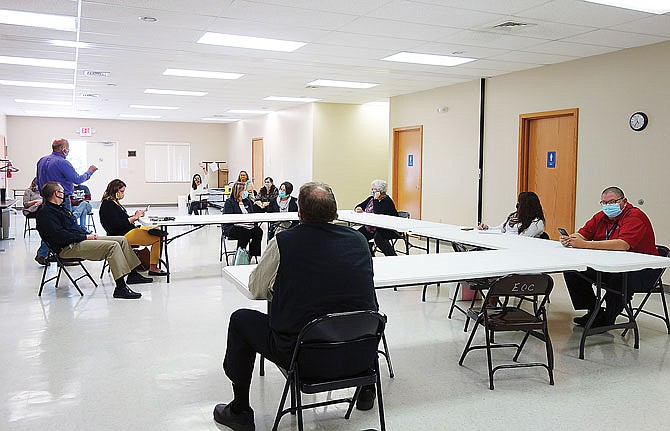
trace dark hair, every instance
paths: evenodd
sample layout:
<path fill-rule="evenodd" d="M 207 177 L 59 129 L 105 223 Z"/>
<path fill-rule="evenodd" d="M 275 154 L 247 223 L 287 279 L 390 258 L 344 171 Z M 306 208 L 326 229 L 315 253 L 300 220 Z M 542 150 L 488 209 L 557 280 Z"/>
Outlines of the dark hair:
<path fill-rule="evenodd" d="M 613 186 L 605 188 L 601 194 L 602 195 L 612 193 L 616 195 L 618 199 L 621 199 L 625 197 L 623 190 L 618 187 L 614 186 Z"/>
<path fill-rule="evenodd" d="M 55 192 L 59 190 L 62 187 L 60 183 L 58 182 L 53 181 L 49 181 L 43 185 L 41 192 L 43 198 L 48 200 L 49 199 L 54 196 Z"/>
<path fill-rule="evenodd" d="M 286 192 L 287 196 L 291 194 L 294 188 L 291 182 L 286 181 L 280 184 L 280 189 L 282 185 L 283 187 L 284 185 Z"/>
<path fill-rule="evenodd" d="M 310 182 L 305 184 L 300 188 L 298 200 L 298 204 L 300 211 L 302 221 L 308 223 L 329 223 L 337 218 L 337 203 L 332 190 L 327 184 L 318 182 Z"/>
<path fill-rule="evenodd" d="M 243 182 L 238 181 L 233 184 L 233 185 L 231 189 L 231 194 L 230 198 L 232 198 L 236 203 L 240 191 L 245 191 L 246 189 L 246 184 Z"/>
<path fill-rule="evenodd" d="M 269 180 L 272 184 L 273 186 L 274 184 L 274 182 L 272 178 L 270 177 L 266 177 L 264 180 L 264 182 Z"/>
<path fill-rule="evenodd" d="M 520 234 L 526 230 L 532 223 L 536 219 L 545 221 L 545 219 L 539 197 L 533 192 L 522 192 L 518 195 L 517 210 L 509 215 L 506 223 L 512 226 L 519 224 L 518 233 Z"/>
<path fill-rule="evenodd" d="M 195 183 L 195 179 L 196 177 L 200 178 L 201 183 L 202 185 L 202 178 L 199 174 L 195 174 L 193 175 L 192 184 L 192 189 L 195 190 L 197 189 L 197 185 Z"/>
<path fill-rule="evenodd" d="M 104 193 L 103 192 L 102 200 L 116 200 L 116 194 L 121 188 L 127 186 L 122 180 L 118 179 L 113 179 L 108 185 Z"/>
<path fill-rule="evenodd" d="M 237 181 L 239 182 L 244 182 L 239 178 L 241 178 L 242 173 L 246 174 L 247 180 L 243 181 L 245 182 L 250 179 L 250 178 L 247 172 L 243 170 L 242 169 L 238 175 Z"/>
<path fill-rule="evenodd" d="M 37 180 L 35 176 L 31 182 L 31 183 L 29 187 L 31 190 L 36 191 L 37 187 Z"/>
<path fill-rule="evenodd" d="M 62 138 L 58 139 L 57 139 L 52 142 L 52 150 L 55 152 L 61 151 L 64 145 L 69 143 L 68 142 L 66 139 Z"/>

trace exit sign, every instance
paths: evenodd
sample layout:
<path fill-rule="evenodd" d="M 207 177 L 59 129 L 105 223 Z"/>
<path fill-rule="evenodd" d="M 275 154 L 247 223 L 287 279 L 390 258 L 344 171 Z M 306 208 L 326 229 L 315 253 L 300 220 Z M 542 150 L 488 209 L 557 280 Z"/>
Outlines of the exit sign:
<path fill-rule="evenodd" d="M 92 135 L 92 131 L 91 127 L 80 127 L 79 131 L 79 135 L 82 137 L 91 137 Z"/>

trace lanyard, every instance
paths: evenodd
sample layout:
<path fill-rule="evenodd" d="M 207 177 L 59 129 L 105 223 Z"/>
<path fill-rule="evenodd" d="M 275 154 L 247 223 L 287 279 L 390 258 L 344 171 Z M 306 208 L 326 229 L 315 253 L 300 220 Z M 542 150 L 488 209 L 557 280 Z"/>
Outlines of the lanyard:
<path fill-rule="evenodd" d="M 616 228 L 618 224 L 618 219 L 612 226 L 610 229 L 606 229 L 606 231 L 605 240 L 609 240 L 610 237 L 613 232 Z"/>

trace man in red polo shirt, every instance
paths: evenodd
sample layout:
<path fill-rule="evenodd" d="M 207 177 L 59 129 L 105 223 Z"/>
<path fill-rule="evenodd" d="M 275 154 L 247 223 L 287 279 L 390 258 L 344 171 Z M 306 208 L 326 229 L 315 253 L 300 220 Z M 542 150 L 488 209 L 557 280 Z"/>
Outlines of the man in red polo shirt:
<path fill-rule="evenodd" d="M 602 210 L 593 216 L 578 232 L 568 236 L 560 236 L 560 242 L 567 247 L 604 250 L 627 251 L 654 255 L 658 254 L 655 244 L 655 237 L 651 223 L 646 215 L 627 201 L 622 190 L 617 187 L 608 187 L 602 193 L 600 202 Z M 568 272 L 563 275 L 575 310 L 584 309 L 589 310 L 586 315 L 574 318 L 574 322 L 581 326 L 585 325 L 596 307 L 596 298 L 592 286 L 596 279 L 596 271 L 589 268 L 586 272 Z M 630 300 L 634 292 L 648 290 L 659 276 L 661 269 L 645 269 L 627 273 L 602 273 L 602 282 L 616 290 L 621 291 L 623 287 L 623 277 L 627 276 L 628 295 Z M 605 310 L 600 310 L 592 326 L 605 326 L 613 324 L 625 305 L 623 295 L 613 292 L 607 292 L 604 297 L 607 305 Z"/>

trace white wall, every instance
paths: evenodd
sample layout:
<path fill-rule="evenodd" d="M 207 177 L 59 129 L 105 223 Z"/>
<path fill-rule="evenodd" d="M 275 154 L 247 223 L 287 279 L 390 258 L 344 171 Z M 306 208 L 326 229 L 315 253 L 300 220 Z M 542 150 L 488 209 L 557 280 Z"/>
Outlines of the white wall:
<path fill-rule="evenodd" d="M 236 179 L 240 170 L 246 170 L 251 176 L 252 166 L 252 138 L 263 138 L 264 144 L 264 174 L 273 178 L 276 185 L 287 180 L 294 185 L 296 197 L 299 186 L 312 179 L 312 151 L 313 109 L 311 103 L 294 108 L 288 109 L 226 125 L 226 140 L 229 151 L 229 177 L 231 181 Z M 255 184 L 257 189 L 263 185 Z"/>
<path fill-rule="evenodd" d="M 87 139 L 91 141 L 116 141 L 119 157 L 128 159 L 128 167 L 124 169 L 119 168 L 118 175 L 128 184 L 125 203 L 129 204 L 138 203 L 177 203 L 177 195 L 186 195 L 191 183 L 145 183 L 144 143 L 152 141 L 165 142 L 189 142 L 191 146 L 191 163 L 193 172 L 198 171 L 197 162 L 204 160 L 227 160 L 228 151 L 225 142 L 224 125 L 216 124 L 106 120 L 27 117 L 8 116 L 7 121 L 7 134 L 9 155 L 21 170 L 12 180 L 11 188 L 26 188 L 34 176 L 36 163 L 39 158 L 51 152 L 51 142 L 57 138 L 65 138 L 70 140 Z M 81 126 L 89 126 L 96 131 L 92 138 L 79 138 L 76 132 Z M 126 158 L 128 150 L 137 150 L 137 158 Z M 104 190 L 91 190 L 94 194 L 101 195 Z"/>
<path fill-rule="evenodd" d="M 6 137 L 7 133 L 7 118 L 5 114 L 0 112 L 0 135 L 1 135 Z"/>

